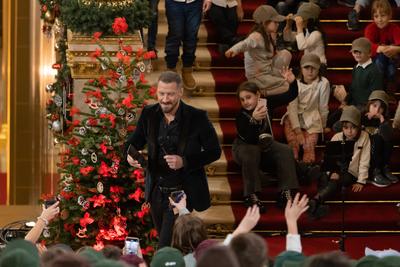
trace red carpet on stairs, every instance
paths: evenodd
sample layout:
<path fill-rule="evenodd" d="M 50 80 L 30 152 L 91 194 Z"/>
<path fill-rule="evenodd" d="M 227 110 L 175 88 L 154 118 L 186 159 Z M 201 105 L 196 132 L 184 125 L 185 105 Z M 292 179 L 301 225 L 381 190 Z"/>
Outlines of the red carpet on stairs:
<path fill-rule="evenodd" d="M 351 236 L 346 241 L 347 252 L 351 257 L 358 258 L 364 255 L 365 246 L 375 249 L 391 248 L 400 250 L 400 235 L 380 235 L 372 234 L 377 231 L 395 231 L 399 234 L 400 226 L 400 213 L 395 201 L 400 201 L 400 183 L 386 188 L 378 188 L 372 185 L 367 185 L 361 193 L 346 192 L 346 201 L 369 201 L 369 203 L 345 203 L 345 230 L 350 231 L 369 231 L 371 234 L 364 233 L 357 237 Z M 212 57 L 211 66 L 219 68 L 210 68 L 216 85 L 216 98 L 220 112 L 220 124 L 223 134 L 224 153 L 228 163 L 228 179 L 231 190 L 232 207 L 236 222 L 239 222 L 245 213 L 245 209 L 240 202 L 242 198 L 243 183 L 239 167 L 233 162 L 231 145 L 236 135 L 234 118 L 240 106 L 235 94 L 237 86 L 245 80 L 243 64 L 243 54 L 231 59 L 227 59 L 219 53 L 216 44 L 216 31 L 208 20 L 205 24 L 208 34 L 208 49 Z M 356 64 L 349 52 L 350 48 L 349 44 L 355 39 L 363 35 L 363 31 L 354 32 L 348 31 L 344 21 L 338 22 L 326 20 L 346 20 L 350 8 L 336 5 L 336 1 L 331 1 L 332 5 L 328 9 L 321 12 L 321 27 L 325 33 L 329 45 L 326 49 L 328 64 L 327 77 L 331 84 L 343 84 L 347 87 L 351 82 L 351 68 Z M 264 231 L 282 231 L 286 228 L 282 210 L 276 208 L 275 204 L 270 202 L 275 200 L 277 192 L 276 186 L 269 186 L 264 188 L 260 198 L 267 202 L 267 213 L 263 215 L 256 229 L 260 234 Z M 341 204 L 333 202 L 330 206 L 330 213 L 322 219 L 317 221 L 310 221 L 306 215 L 302 217 L 299 223 L 301 231 L 340 231 L 342 213 Z M 327 237 L 309 237 L 303 238 L 304 252 L 308 255 L 320 252 L 338 249 L 338 235 L 331 235 Z M 261 0 L 254 0 L 250 1 L 242 1 L 246 20 L 239 25 L 238 34 L 244 36 L 248 34 L 253 25 L 251 18 L 252 12 L 260 5 L 266 2 Z M 287 109 L 283 107 L 274 111 L 273 118 L 273 129 L 275 139 L 281 142 L 285 142 L 282 126 L 278 122 Z M 274 256 L 284 250 L 284 237 L 266 237 L 269 247 L 269 254 Z M 393 171 L 400 172 L 400 150 L 397 146 L 392 156 L 391 167 Z M 300 187 L 300 191 L 312 196 L 316 191 L 315 180 L 312 185 Z M 400 95 L 395 95 L 390 107 L 391 116 L 393 116 Z M 318 160 L 322 159 L 324 147 L 321 141 L 320 146 L 317 150 Z M 329 105 L 331 111 L 338 107 L 338 102 L 331 98 Z M 370 10 L 364 10 L 361 15 L 362 19 L 370 19 Z M 300 55 L 293 55 L 292 66 L 298 66 Z M 396 132 L 395 144 L 400 145 L 400 133 Z M 394 19 L 400 15 L 400 7 L 394 10 Z M 400 78 L 394 86 L 397 92 L 400 87 Z M 340 200 L 339 193 L 332 200 Z M 327 135 L 325 140 L 329 140 L 332 135 Z M 373 203 L 370 201 L 383 201 Z"/>

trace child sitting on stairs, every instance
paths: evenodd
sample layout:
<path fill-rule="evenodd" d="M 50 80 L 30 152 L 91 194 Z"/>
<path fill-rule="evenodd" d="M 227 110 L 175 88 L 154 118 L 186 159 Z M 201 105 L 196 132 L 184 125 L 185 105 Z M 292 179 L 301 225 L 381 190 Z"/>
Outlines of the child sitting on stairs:
<path fill-rule="evenodd" d="M 294 75 L 287 67 L 281 74 L 290 85 L 288 92 L 280 95 L 272 96 L 267 97 L 267 107 L 265 104 L 259 105 L 259 100 L 261 96 L 260 90 L 256 84 L 252 82 L 245 82 L 240 85 L 237 91 L 237 95 L 241 103 L 241 109 L 236 117 L 237 137 L 234 141 L 232 149 L 234 161 L 240 165 L 244 187 L 245 206 L 259 205 L 261 212 L 265 212 L 265 208 L 259 199 L 257 194 L 261 192 L 261 178 L 263 174 L 261 169 L 276 169 L 276 174 L 278 178 L 280 191 L 277 203 L 279 207 L 284 207 L 286 200 L 291 198 L 293 192 L 299 187 L 298 176 L 311 176 L 314 171 L 310 168 L 302 168 L 296 164 L 292 151 L 288 145 L 277 142 L 273 138 L 267 109 L 271 110 L 278 106 L 286 104 L 297 96 L 298 90 Z"/>
<path fill-rule="evenodd" d="M 319 178 L 318 192 L 309 202 L 309 208 L 308 213 L 311 218 L 317 219 L 327 214 L 327 207 L 323 203 L 336 193 L 337 189 L 341 186 L 351 186 L 352 192 L 360 192 L 363 188 L 367 181 L 369 172 L 370 156 L 371 147 L 368 132 L 361 130 L 361 112 L 354 106 L 345 106 L 340 119 L 342 126 L 342 131 L 334 135 L 331 140 L 332 141 L 355 140 L 353 154 L 350 162 L 346 162 L 348 166 L 347 171 L 341 174 L 334 172 L 329 172 L 323 166 L 322 171 L 324 171 Z M 329 155 L 325 155 L 326 159 Z"/>
<path fill-rule="evenodd" d="M 383 90 L 377 90 L 372 92 L 369 97 L 366 109 L 366 113 L 362 118 L 362 124 L 370 135 L 371 143 L 371 166 L 370 171 L 372 184 L 378 187 L 385 187 L 398 182 L 399 180 L 396 176 L 392 174 L 389 168 L 389 163 L 393 149 L 393 129 L 390 120 L 388 119 L 389 97 Z"/>
<path fill-rule="evenodd" d="M 326 126 L 327 118 L 329 111 L 328 103 L 329 103 L 330 90 L 329 81 L 320 75 L 320 68 L 321 64 L 320 59 L 316 54 L 305 54 L 302 58 L 300 63 L 301 67 L 301 73 L 299 79 L 297 80 L 299 93 L 297 98 L 288 104 L 287 111 L 280 122 L 284 124 L 284 132 L 289 145 L 293 150 L 295 159 L 312 165 L 315 161 L 315 147 L 318 141 L 319 133 L 323 134 Z M 299 157 L 299 152 L 301 146 L 304 152 L 302 158 Z"/>
<path fill-rule="evenodd" d="M 247 38 L 231 47 L 224 55 L 228 58 L 233 57 L 244 51 L 245 76 L 248 80 L 255 83 L 260 89 L 262 95 L 265 97 L 269 95 L 275 95 L 284 93 L 288 91 L 289 85 L 287 81 L 279 74 L 282 68 L 289 65 L 291 60 L 291 53 L 287 50 L 276 51 L 276 39 L 279 23 L 285 20 L 284 16 L 278 14 L 276 10 L 272 7 L 267 5 L 261 5 L 253 12 L 253 18 L 256 24 Z"/>

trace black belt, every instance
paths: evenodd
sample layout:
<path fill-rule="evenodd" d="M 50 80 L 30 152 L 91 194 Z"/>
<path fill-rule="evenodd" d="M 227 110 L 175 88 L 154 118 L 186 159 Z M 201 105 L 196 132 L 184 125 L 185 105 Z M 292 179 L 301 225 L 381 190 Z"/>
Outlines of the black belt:
<path fill-rule="evenodd" d="M 160 192 L 165 193 L 170 193 L 174 191 L 182 190 L 183 188 L 182 186 L 168 187 L 158 186 L 158 187 L 160 191 Z"/>

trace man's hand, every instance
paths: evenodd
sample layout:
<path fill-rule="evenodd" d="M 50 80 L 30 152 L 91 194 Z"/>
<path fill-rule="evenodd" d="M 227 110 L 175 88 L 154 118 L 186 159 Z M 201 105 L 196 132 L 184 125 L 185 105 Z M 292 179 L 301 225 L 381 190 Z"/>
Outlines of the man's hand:
<path fill-rule="evenodd" d="M 136 160 L 134 159 L 129 155 L 128 154 L 127 159 L 128 163 L 132 166 L 136 168 L 142 168 L 140 163 Z"/>
<path fill-rule="evenodd" d="M 181 156 L 177 155 L 165 155 L 164 158 L 166 161 L 170 169 L 177 170 L 183 167 L 183 160 Z"/>
<path fill-rule="evenodd" d="M 363 184 L 358 183 L 354 183 L 352 186 L 352 191 L 355 192 L 361 192 L 364 186 Z"/>
<path fill-rule="evenodd" d="M 245 215 L 238 226 L 232 234 L 234 236 L 236 236 L 243 233 L 247 233 L 251 231 L 257 224 L 260 218 L 259 206 L 255 205 L 253 206 L 248 208 Z"/>
<path fill-rule="evenodd" d="M 257 106 L 253 112 L 252 115 L 253 118 L 258 121 L 261 121 L 266 118 L 268 110 L 267 111 L 267 107 L 263 106 Z"/>
<path fill-rule="evenodd" d="M 203 13 L 205 13 L 210 9 L 212 2 L 211 0 L 203 0 Z"/>

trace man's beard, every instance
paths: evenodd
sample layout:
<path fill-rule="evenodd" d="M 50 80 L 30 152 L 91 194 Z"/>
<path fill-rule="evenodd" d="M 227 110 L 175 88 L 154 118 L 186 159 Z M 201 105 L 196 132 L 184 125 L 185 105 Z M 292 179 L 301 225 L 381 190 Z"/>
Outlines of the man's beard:
<path fill-rule="evenodd" d="M 172 110 L 176 107 L 179 102 L 174 103 L 170 102 L 167 106 L 164 104 L 160 104 L 162 110 L 164 114 L 168 114 L 168 113 L 172 112 Z"/>

